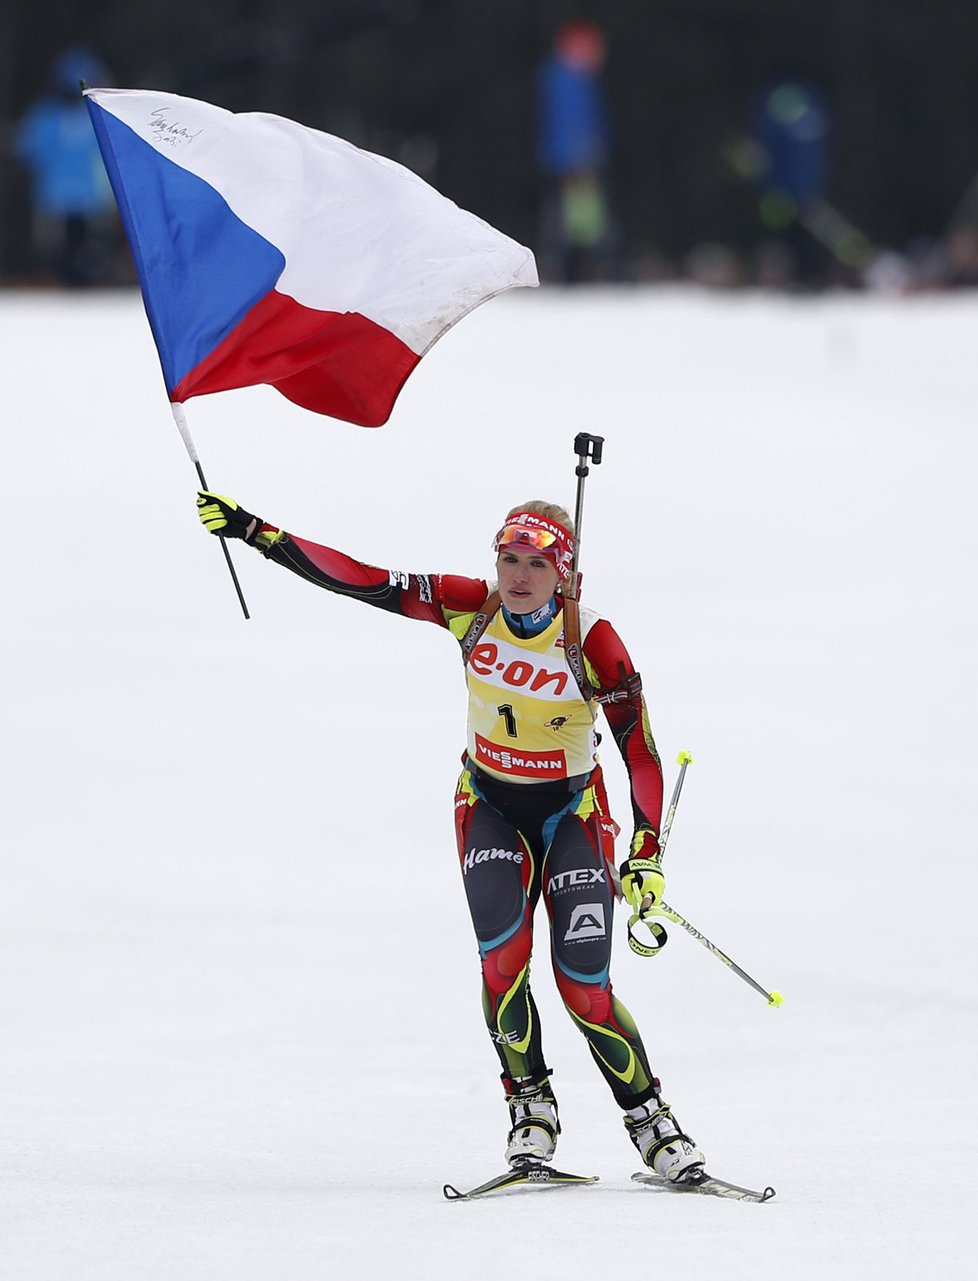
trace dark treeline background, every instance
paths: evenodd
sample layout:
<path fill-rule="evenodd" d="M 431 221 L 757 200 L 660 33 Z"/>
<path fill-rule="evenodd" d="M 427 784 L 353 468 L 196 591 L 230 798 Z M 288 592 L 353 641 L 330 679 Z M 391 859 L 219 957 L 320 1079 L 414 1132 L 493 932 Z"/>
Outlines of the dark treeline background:
<path fill-rule="evenodd" d="M 232 109 L 281 113 L 404 161 L 455 200 L 532 246 L 537 233 L 539 187 L 534 136 L 536 71 L 562 21 L 590 18 L 607 33 L 608 58 L 603 77 L 615 128 L 612 189 L 628 253 L 679 259 L 697 244 L 716 241 L 745 251 L 762 237 L 755 193 L 724 160 L 725 149 L 747 128 L 752 94 L 774 74 L 804 75 L 823 89 L 831 112 L 831 174 L 827 195 L 876 245 L 902 249 L 916 238 L 941 237 L 978 169 L 978 6 L 971 0 L 636 0 L 567 3 L 563 0 L 171 0 L 153 5 L 135 0 L 8 0 L 0 12 L 0 109 L 4 127 L 1 264 L 6 278 L 15 275 L 29 214 L 26 179 L 9 152 L 14 124 L 44 86 L 52 60 L 65 45 L 84 42 L 102 57 L 118 86 L 160 88 L 207 99 Z"/>

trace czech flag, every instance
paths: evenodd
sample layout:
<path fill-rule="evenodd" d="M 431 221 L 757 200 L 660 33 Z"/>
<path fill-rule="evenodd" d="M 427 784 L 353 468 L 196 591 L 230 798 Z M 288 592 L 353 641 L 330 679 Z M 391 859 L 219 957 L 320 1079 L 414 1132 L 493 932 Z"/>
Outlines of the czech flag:
<path fill-rule="evenodd" d="M 161 92 L 95 88 L 84 92 L 130 245 L 171 403 L 179 404 L 194 396 L 265 383 L 308 410 L 365 426 L 384 424 L 405 381 L 429 348 L 471 309 L 506 289 L 539 284 L 532 252 L 454 204 L 406 168 L 335 137 L 270 114 L 236 114 L 203 102 Z"/>

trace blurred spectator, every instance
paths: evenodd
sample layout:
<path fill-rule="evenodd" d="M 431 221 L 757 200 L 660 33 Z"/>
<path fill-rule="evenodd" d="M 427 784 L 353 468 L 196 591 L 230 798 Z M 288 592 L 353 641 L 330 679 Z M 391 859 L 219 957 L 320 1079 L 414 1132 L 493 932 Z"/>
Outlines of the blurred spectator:
<path fill-rule="evenodd" d="M 754 279 L 761 288 L 775 290 L 788 290 L 793 282 L 794 265 L 793 256 L 782 240 L 773 239 L 762 242 L 756 249 L 754 255 Z"/>
<path fill-rule="evenodd" d="M 93 53 L 81 47 L 64 50 L 53 66 L 49 90 L 36 100 L 20 122 L 15 135 L 15 153 L 30 171 L 33 247 L 38 267 L 61 283 L 74 287 L 105 283 L 110 273 L 116 221 L 116 208 L 90 119 L 81 95 L 80 82 L 103 86 L 109 83 L 107 69 Z"/>
<path fill-rule="evenodd" d="M 971 182 L 952 213 L 940 243 L 933 246 L 931 260 L 940 259 L 940 282 L 946 287 L 978 287 L 978 176 Z"/>
<path fill-rule="evenodd" d="M 862 273 L 862 282 L 870 292 L 892 295 L 901 295 L 910 291 L 914 284 L 912 266 L 906 255 L 892 249 L 879 249 Z"/>
<path fill-rule="evenodd" d="M 953 287 L 975 287 L 978 283 L 978 227 L 966 223 L 962 223 L 950 231 L 946 238 L 947 274 L 946 284 Z"/>
<path fill-rule="evenodd" d="M 545 273 L 567 283 L 614 278 L 617 274 L 617 239 L 608 195 L 606 173 L 610 143 L 610 126 L 599 77 L 606 57 L 605 39 L 598 27 L 587 22 L 569 22 L 558 31 L 552 52 L 544 62 L 539 73 L 538 96 L 539 158 L 545 184 L 540 249 Z"/>
<path fill-rule="evenodd" d="M 692 282 L 714 289 L 731 289 L 744 284 L 744 275 L 742 263 L 734 250 L 727 246 L 712 241 L 696 245 L 687 255 L 685 262 L 687 278 Z"/>
<path fill-rule="evenodd" d="M 811 224 L 816 213 L 823 207 L 828 165 L 829 118 L 827 108 L 820 92 L 800 79 L 781 79 L 766 86 L 755 99 L 751 131 L 754 144 L 755 166 L 754 178 L 760 188 L 760 215 L 767 232 L 781 239 L 793 260 L 793 276 L 804 285 L 821 283 L 827 273 L 828 262 L 825 251 L 816 238 Z"/>

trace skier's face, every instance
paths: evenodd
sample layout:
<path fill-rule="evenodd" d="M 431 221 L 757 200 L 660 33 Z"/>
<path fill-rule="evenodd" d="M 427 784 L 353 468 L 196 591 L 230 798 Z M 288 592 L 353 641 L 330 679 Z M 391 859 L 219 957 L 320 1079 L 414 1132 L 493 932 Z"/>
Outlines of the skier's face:
<path fill-rule="evenodd" d="M 558 571 L 550 558 L 533 549 L 521 550 L 514 547 L 507 547 L 499 551 L 496 562 L 499 594 L 503 604 L 514 614 L 530 614 L 547 604 L 555 592 L 559 579 Z"/>

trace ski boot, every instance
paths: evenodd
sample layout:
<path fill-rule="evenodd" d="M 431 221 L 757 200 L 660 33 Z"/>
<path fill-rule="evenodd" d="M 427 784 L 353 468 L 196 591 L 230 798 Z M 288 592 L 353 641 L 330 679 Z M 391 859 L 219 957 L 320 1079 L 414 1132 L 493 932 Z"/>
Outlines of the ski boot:
<path fill-rule="evenodd" d="M 503 1081 L 510 1113 L 511 1124 L 505 1156 L 508 1163 L 515 1168 L 528 1163 L 549 1162 L 553 1157 L 560 1128 L 556 1101 L 545 1068 L 542 1073 L 529 1077 L 512 1079 L 504 1076 Z"/>
<path fill-rule="evenodd" d="M 680 1129 L 668 1105 L 656 1094 L 640 1107 L 629 1109 L 624 1118 L 624 1124 L 645 1165 L 659 1175 L 672 1182 L 695 1181 L 703 1172 L 705 1157 L 692 1138 Z"/>

